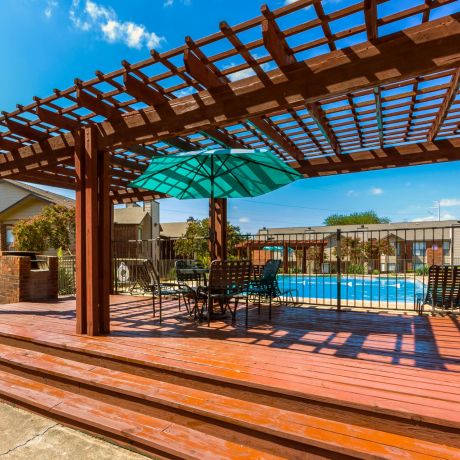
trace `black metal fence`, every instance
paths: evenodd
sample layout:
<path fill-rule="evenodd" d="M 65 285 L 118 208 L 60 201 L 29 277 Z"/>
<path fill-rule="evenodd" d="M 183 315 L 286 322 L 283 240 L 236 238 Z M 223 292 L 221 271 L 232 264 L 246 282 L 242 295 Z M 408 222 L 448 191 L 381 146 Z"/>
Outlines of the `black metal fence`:
<path fill-rule="evenodd" d="M 58 289 L 59 295 L 63 296 L 68 295 L 74 295 L 76 289 L 75 285 L 76 273 L 76 263 L 75 256 L 71 255 L 66 256 L 59 257 L 58 276 Z"/>
<path fill-rule="evenodd" d="M 320 232 L 309 229 L 296 233 L 275 233 L 263 229 L 256 235 L 246 235 L 233 240 L 229 247 L 229 257 L 250 259 L 257 270 L 270 259 L 281 259 L 281 267 L 278 280 L 281 291 L 292 292 L 295 302 L 303 304 L 390 310 L 414 310 L 417 297 L 425 295 L 428 270 L 430 265 L 460 265 L 460 226 L 419 226 L 413 225 L 396 229 L 389 226 L 370 227 L 362 226 L 351 231 L 346 231 L 326 228 Z M 154 240 L 113 241 L 114 288 L 116 292 L 138 293 L 141 289 L 138 279 L 143 259 L 152 260 L 163 279 L 175 279 L 174 264 L 178 259 L 201 259 L 206 264 L 207 250 L 207 240 L 163 239 L 159 238 Z M 70 279 L 71 268 L 67 268 L 59 273 Z M 67 285 L 64 279 L 63 288 Z"/>

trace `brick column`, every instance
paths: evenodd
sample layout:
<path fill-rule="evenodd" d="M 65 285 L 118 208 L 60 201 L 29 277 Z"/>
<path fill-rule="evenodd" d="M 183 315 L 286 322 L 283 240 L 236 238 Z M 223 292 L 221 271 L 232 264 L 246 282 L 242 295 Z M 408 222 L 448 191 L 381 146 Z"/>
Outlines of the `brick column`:
<path fill-rule="evenodd" d="M 7 246 L 6 229 L 7 228 L 5 224 L 1 223 L 0 224 L 0 251 L 2 251 L 7 250 Z"/>

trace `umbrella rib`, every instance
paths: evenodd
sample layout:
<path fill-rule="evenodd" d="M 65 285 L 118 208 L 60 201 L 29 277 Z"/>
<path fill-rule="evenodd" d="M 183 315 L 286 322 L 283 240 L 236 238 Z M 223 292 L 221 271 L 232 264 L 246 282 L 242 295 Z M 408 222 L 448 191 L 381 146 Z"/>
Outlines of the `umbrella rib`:
<path fill-rule="evenodd" d="M 199 174 L 200 170 L 203 166 L 205 161 L 206 161 L 206 157 L 204 157 L 204 159 L 200 162 L 200 166 L 199 169 L 197 168 L 194 175 L 193 176 L 189 181 L 186 186 L 186 187 L 182 193 L 180 199 L 182 199 L 186 191 L 194 181 L 196 176 Z M 209 178 L 209 175 L 208 176 Z"/>
<path fill-rule="evenodd" d="M 251 195 L 251 193 L 241 181 L 233 172 L 234 171 L 230 171 L 230 173 L 240 185 L 245 191 L 250 197 Z"/>

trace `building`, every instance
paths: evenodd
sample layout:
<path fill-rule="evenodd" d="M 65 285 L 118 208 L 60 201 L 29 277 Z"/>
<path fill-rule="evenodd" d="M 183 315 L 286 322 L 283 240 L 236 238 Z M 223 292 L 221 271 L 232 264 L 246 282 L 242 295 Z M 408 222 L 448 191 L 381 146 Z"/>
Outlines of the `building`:
<path fill-rule="evenodd" d="M 283 258 L 284 267 L 296 268 L 303 271 L 319 260 L 320 264 L 319 272 L 332 273 L 337 271 L 337 259 L 340 255 L 343 270 L 349 270 L 350 264 L 361 265 L 366 274 L 373 271 L 386 272 L 408 272 L 417 270 L 429 265 L 438 265 L 449 264 L 460 265 L 460 222 L 453 220 L 446 221 L 409 222 L 382 224 L 329 226 L 263 228 L 258 231 L 256 238 L 259 247 L 252 257 L 260 258 Z M 317 248 L 314 252 L 319 253 L 309 257 L 307 251 L 299 252 L 299 246 L 307 246 L 308 241 Z M 260 253 L 261 248 L 267 253 L 262 257 Z M 338 238 L 342 243 L 338 251 Z M 285 247 L 280 247 L 280 242 Z"/>
<path fill-rule="evenodd" d="M 125 207 L 119 208 L 115 208 L 113 214 L 113 249 L 115 257 L 132 258 L 154 258 L 156 253 L 155 249 L 155 241 L 160 237 L 159 212 L 159 203 L 155 201 L 150 201 L 139 204 L 130 204 Z"/>
<path fill-rule="evenodd" d="M 12 250 L 14 245 L 13 228 L 18 221 L 31 218 L 41 213 L 46 206 L 55 205 L 55 204 L 69 207 L 73 207 L 75 203 L 73 199 L 17 181 L 3 178 L 0 182 L 0 250 Z"/>

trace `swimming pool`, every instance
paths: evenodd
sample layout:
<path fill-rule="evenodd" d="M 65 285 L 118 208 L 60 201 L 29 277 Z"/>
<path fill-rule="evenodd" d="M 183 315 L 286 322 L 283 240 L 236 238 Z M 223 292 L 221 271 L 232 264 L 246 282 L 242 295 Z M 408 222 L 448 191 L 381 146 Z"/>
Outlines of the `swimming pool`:
<path fill-rule="evenodd" d="M 425 285 L 421 282 L 412 278 L 397 277 L 384 275 L 376 276 L 343 275 L 341 278 L 341 299 L 349 301 L 356 301 L 404 303 L 414 304 L 417 294 L 424 294 L 426 289 Z M 299 298 L 306 298 L 311 300 L 318 299 L 337 299 L 337 277 L 334 275 L 278 275 L 278 282 L 281 290 L 289 290 L 293 289 L 293 296 Z"/>

